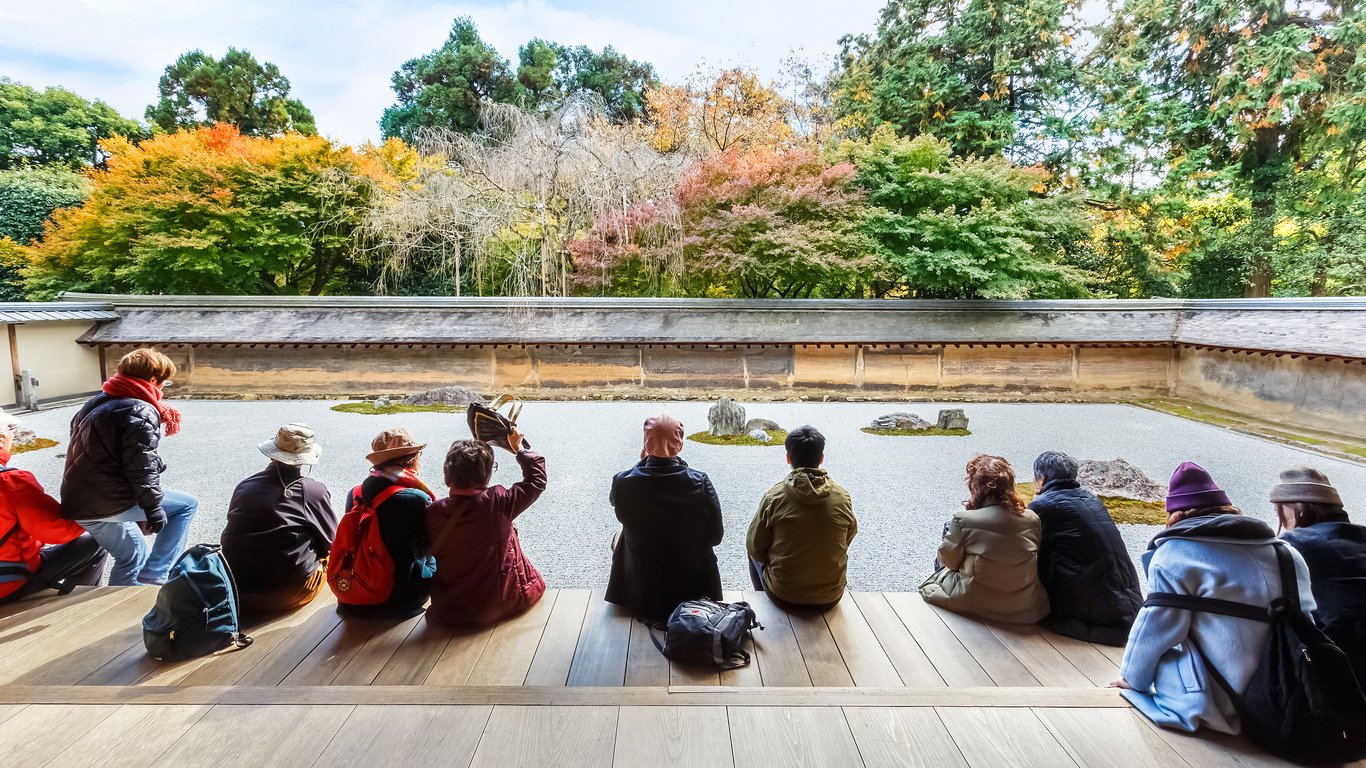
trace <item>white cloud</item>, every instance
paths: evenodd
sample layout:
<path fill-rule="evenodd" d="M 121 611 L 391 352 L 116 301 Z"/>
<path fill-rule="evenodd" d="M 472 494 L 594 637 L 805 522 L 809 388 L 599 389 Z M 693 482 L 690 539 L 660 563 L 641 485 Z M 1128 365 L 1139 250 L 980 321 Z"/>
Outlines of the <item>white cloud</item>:
<path fill-rule="evenodd" d="M 127 115 L 140 118 L 145 107 L 156 99 L 156 83 L 164 67 L 185 51 L 198 48 L 219 56 L 230 46 L 248 49 L 259 59 L 274 62 L 291 81 L 294 94 L 313 110 L 321 132 L 353 143 L 377 138 L 380 113 L 391 103 L 390 76 L 406 60 L 426 53 L 443 43 L 454 17 L 471 15 L 483 36 L 513 62 L 519 45 L 534 37 L 600 48 L 610 44 L 631 57 L 651 62 L 666 80 L 684 79 L 703 60 L 715 65 L 747 64 L 776 77 L 779 62 L 790 50 L 801 47 L 814 59 L 832 56 L 842 34 L 871 30 L 884 0 L 701 0 L 645 3 L 622 0 L 512 0 L 504 2 L 405 2 L 401 0 L 337 0 L 333 2 L 275 2 L 268 0 L 49 0 L 0 4 L 0 74 L 35 86 L 62 85 L 87 97 L 105 100 Z"/>

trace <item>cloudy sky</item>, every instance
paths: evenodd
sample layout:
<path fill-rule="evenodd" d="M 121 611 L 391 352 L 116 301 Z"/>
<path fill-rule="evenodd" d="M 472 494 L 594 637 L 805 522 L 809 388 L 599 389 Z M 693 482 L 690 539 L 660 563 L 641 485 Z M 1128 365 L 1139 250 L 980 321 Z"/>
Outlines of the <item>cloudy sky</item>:
<path fill-rule="evenodd" d="M 477 0 L 457 3 L 397 0 L 0 0 L 0 75 L 33 86 L 62 85 L 88 98 L 102 99 L 126 115 L 140 119 L 146 106 L 156 99 L 156 83 L 163 69 L 183 52 L 197 48 L 220 57 L 230 45 L 249 50 L 259 59 L 276 63 L 292 83 L 292 93 L 312 109 L 321 133 L 353 143 L 378 138 L 377 120 L 391 102 L 390 76 L 405 60 L 428 52 L 443 43 L 454 17 L 472 16 L 484 37 L 512 62 L 520 44 L 533 37 L 600 48 L 609 44 L 633 58 L 650 61 L 665 80 L 681 80 L 701 65 L 750 65 L 769 77 L 776 76 L 780 60 L 795 48 L 822 62 L 835 54 L 840 35 L 871 30 L 884 0 Z"/>

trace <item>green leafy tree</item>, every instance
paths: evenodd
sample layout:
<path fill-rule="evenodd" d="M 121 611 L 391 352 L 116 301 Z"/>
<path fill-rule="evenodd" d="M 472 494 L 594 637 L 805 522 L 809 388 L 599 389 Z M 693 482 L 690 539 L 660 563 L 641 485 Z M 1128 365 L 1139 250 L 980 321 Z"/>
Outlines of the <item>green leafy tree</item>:
<path fill-rule="evenodd" d="M 0 77 L 0 170 L 29 165 L 54 165 L 75 168 L 103 163 L 104 158 L 97 143 L 118 135 L 137 139 L 143 137 L 146 132 L 138 122 L 121 117 L 113 108 L 101 101 L 89 101 L 66 89 L 50 87 L 41 91 Z"/>
<path fill-rule="evenodd" d="M 525 91 L 526 103 L 520 106 L 545 113 L 555 109 L 562 101 L 564 94 L 555 77 L 557 66 L 560 62 L 562 47 L 538 38 L 530 41 L 519 49 L 519 62 L 517 77 L 519 83 Z"/>
<path fill-rule="evenodd" d="M 626 123 L 644 116 L 647 92 L 659 85 L 659 78 L 650 64 L 633 60 L 608 46 L 600 51 L 594 51 L 586 46 L 559 47 L 556 77 L 560 89 L 566 96 L 579 91 L 588 91 L 599 95 L 603 100 L 607 117 L 615 123 Z"/>
<path fill-rule="evenodd" d="M 832 148 L 834 159 L 852 163 L 857 170 L 856 183 L 865 190 L 873 212 L 867 229 L 897 274 L 906 296 L 922 298 L 1069 298 L 1086 296 L 1085 275 L 1069 263 L 1084 246 L 1092 224 L 1081 199 L 1071 194 L 1046 195 L 1047 171 L 1014 166 L 1001 157 L 954 159 L 950 144 L 927 135 L 905 140 L 884 127 L 866 141 L 846 141 Z"/>
<path fill-rule="evenodd" d="M 466 16 L 455 20 L 447 40 L 441 47 L 424 56 L 409 60 L 393 75 L 392 85 L 397 97 L 396 103 L 385 110 L 380 125 L 385 138 L 396 137 L 411 142 L 420 130 L 426 128 L 445 128 L 469 133 L 480 125 L 481 105 L 487 102 L 510 103 L 517 101 L 519 84 L 511 72 L 508 62 L 490 45 L 481 38 L 473 21 Z"/>
<path fill-rule="evenodd" d="M 258 62 L 249 51 L 230 48 L 222 59 L 216 59 L 198 50 L 187 52 L 167 67 L 159 82 L 160 101 L 146 109 L 145 118 L 166 132 L 220 123 L 230 123 L 246 136 L 267 136 L 292 131 L 310 135 L 317 133 L 313 115 L 299 100 L 290 98 L 290 83 L 271 62 Z"/>
<path fill-rule="evenodd" d="M 24 293 L 19 268 L 23 263 L 23 246 L 42 237 L 45 221 L 58 209 L 80 205 L 88 193 L 90 184 L 83 174 L 58 167 L 0 170 L 0 301 L 22 300 Z"/>

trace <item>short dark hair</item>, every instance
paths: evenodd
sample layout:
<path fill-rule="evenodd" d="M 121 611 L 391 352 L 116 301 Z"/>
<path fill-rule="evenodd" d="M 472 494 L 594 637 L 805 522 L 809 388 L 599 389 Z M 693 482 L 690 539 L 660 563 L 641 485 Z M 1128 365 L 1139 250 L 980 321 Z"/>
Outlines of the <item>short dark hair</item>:
<path fill-rule="evenodd" d="M 793 468 L 819 468 L 823 455 L 826 441 L 823 435 L 812 426 L 802 426 L 794 429 L 788 433 L 784 443 L 787 455 Z"/>
<path fill-rule="evenodd" d="M 1064 453 L 1055 451 L 1046 451 L 1038 456 L 1033 465 L 1033 475 L 1045 481 L 1058 480 L 1076 480 L 1079 469 L 1079 464 L 1076 459 Z"/>
<path fill-rule="evenodd" d="M 476 440 L 458 440 L 449 447 L 444 463 L 444 477 L 448 486 L 462 488 L 479 488 L 487 485 L 491 477 L 494 461 L 493 451 L 487 442 Z"/>
<path fill-rule="evenodd" d="M 1350 522 L 1348 514 L 1342 506 L 1316 502 L 1281 502 L 1276 504 L 1278 515 L 1283 508 L 1289 510 L 1294 514 L 1297 526 L 1305 527 L 1325 522 Z"/>
<path fill-rule="evenodd" d="M 397 472 L 410 469 L 418 463 L 421 453 L 421 451 L 397 457 L 375 467 L 384 471 Z"/>

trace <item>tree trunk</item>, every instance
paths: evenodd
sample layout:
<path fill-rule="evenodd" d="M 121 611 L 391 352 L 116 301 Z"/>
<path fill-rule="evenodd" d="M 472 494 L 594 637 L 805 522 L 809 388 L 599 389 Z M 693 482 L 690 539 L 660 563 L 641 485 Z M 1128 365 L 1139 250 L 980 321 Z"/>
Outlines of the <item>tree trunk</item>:
<path fill-rule="evenodd" d="M 1258 129 L 1244 157 L 1242 170 L 1244 177 L 1249 182 L 1252 214 L 1253 252 L 1248 264 L 1247 282 L 1244 296 L 1250 298 L 1270 297 L 1274 271 L 1272 258 L 1277 212 L 1276 196 L 1278 184 L 1286 170 L 1280 144 L 1282 131 L 1279 126 Z"/>

